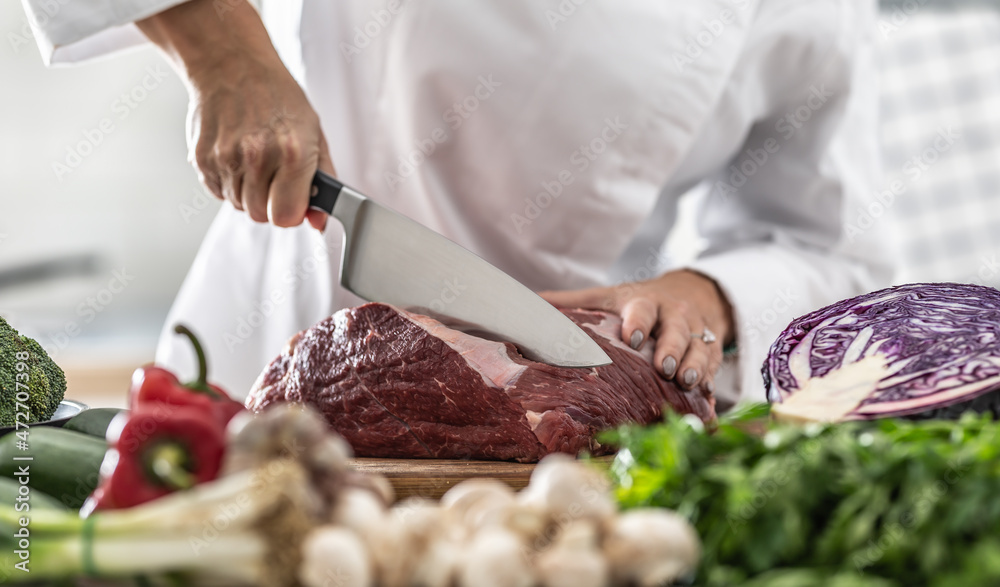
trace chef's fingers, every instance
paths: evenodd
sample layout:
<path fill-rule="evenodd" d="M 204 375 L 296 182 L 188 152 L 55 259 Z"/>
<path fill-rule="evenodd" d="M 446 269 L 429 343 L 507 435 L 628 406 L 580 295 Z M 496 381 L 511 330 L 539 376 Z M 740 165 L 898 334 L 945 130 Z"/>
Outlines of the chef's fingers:
<path fill-rule="evenodd" d="M 186 129 L 188 149 L 188 162 L 195 168 L 199 180 L 209 191 L 212 195 L 220 200 L 224 199 L 221 182 L 212 157 L 215 135 L 210 130 L 202 126 L 201 107 L 197 102 L 192 102 L 189 107 L 186 123 Z"/>
<path fill-rule="evenodd" d="M 713 361 L 712 355 L 721 344 L 717 341 L 709 343 L 702 339 L 705 326 L 695 326 L 690 337 L 690 343 L 680 363 L 676 379 L 681 386 L 687 389 L 691 389 L 714 373 L 709 373 L 709 366 Z"/>
<path fill-rule="evenodd" d="M 321 131 L 320 136 L 320 145 L 318 169 L 335 177 L 336 177 L 336 171 L 329 154 L 329 149 L 324 136 Z M 324 211 L 308 208 L 306 214 L 306 219 L 312 227 L 320 231 L 324 231 L 328 220 L 328 216 Z"/>
<path fill-rule="evenodd" d="M 223 192 L 222 181 L 214 166 L 207 155 L 193 154 L 189 156 L 189 161 L 195 168 L 199 180 L 214 197 L 221 200 L 225 200 L 226 198 Z"/>
<path fill-rule="evenodd" d="M 649 337 L 656 324 L 659 312 L 657 306 L 652 299 L 644 296 L 637 296 L 626 301 L 621 309 L 622 325 L 621 338 L 634 349 L 638 350 Z"/>
<path fill-rule="evenodd" d="M 702 379 L 703 385 L 709 392 L 714 394 L 715 390 L 715 384 L 714 382 L 722 363 L 723 354 L 721 344 L 716 343 L 709 346 L 709 361 L 707 370 Z"/>
<path fill-rule="evenodd" d="M 255 219 L 253 211 L 247 208 L 247 202 L 243 201 L 241 190 L 243 175 L 242 153 L 237 143 L 223 142 L 217 142 L 212 149 L 208 166 L 208 170 L 214 170 L 219 178 L 223 197 L 234 205 L 237 209 L 245 211 L 255 220 L 259 222 L 259 215 Z"/>
<path fill-rule="evenodd" d="M 304 144 L 302 134 L 294 129 L 277 133 L 279 152 L 278 167 L 269 189 L 268 206 L 269 217 L 276 226 L 295 226 L 301 223 L 305 217 L 314 174 L 317 162 L 315 155 L 307 155 L 314 147 Z"/>
<path fill-rule="evenodd" d="M 224 198 L 232 203 L 237 209 L 248 213 L 251 218 L 260 223 L 259 212 L 256 218 L 248 207 L 248 203 L 243 200 L 242 195 L 242 173 L 220 173 L 220 179 Z"/>
<path fill-rule="evenodd" d="M 322 211 L 314 209 L 308 209 L 306 213 L 306 219 L 312 227 L 321 232 L 324 232 L 328 219 L 328 215 Z"/>
<path fill-rule="evenodd" d="M 222 183 L 212 161 L 210 148 L 198 144 L 189 150 L 188 161 L 195 169 L 197 173 L 199 181 L 208 189 L 213 196 L 221 200 L 225 200 L 222 188 Z"/>
<path fill-rule="evenodd" d="M 222 191 L 221 182 L 217 174 L 211 173 L 206 173 L 196 166 L 198 178 L 202 185 L 216 198 L 220 200 L 225 200 Z"/>
<path fill-rule="evenodd" d="M 686 304 L 682 302 L 659 306 L 659 321 L 657 327 L 657 341 L 653 359 L 655 366 L 659 368 L 667 379 L 672 379 L 678 376 L 680 364 L 690 344 L 690 328 L 686 315 L 688 308 Z"/>
<path fill-rule="evenodd" d="M 620 309 L 612 288 L 600 287 L 581 290 L 549 291 L 538 292 L 539 296 L 555 306 L 565 308 L 576 308 L 597 309 L 615 313 L 619 313 Z"/>
<path fill-rule="evenodd" d="M 249 135 L 243 139 L 240 146 L 243 169 L 243 174 L 241 184 L 241 199 L 244 208 L 255 222 L 267 222 L 269 218 L 268 188 L 277 169 L 279 157 L 278 152 L 273 143 L 273 136 L 265 132 Z"/>

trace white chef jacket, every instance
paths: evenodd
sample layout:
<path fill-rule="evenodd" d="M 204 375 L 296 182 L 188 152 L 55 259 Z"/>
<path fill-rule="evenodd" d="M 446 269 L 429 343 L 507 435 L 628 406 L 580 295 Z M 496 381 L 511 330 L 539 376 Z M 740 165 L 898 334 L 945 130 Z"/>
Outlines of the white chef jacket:
<path fill-rule="evenodd" d="M 703 0 L 699 2 L 548 0 L 536 2 L 461 2 L 457 0 L 266 0 L 261 11 L 278 51 L 319 114 L 339 176 L 348 184 L 471 249 L 534 289 L 567 289 L 648 278 L 673 266 L 660 250 L 675 221 L 678 199 L 699 183 L 709 189 L 697 221 L 708 247 L 690 267 L 714 278 L 734 304 L 738 350 L 724 365 L 717 387 L 723 404 L 765 398 L 760 368 L 772 340 L 791 319 L 820 306 L 882 286 L 892 274 L 879 227 L 860 228 L 852 221 L 871 201 L 878 189 L 877 96 L 871 33 L 875 10 L 873 0 Z M 286 338 L 338 309 L 359 302 L 336 283 L 342 232 L 334 221 L 323 236 L 307 227 L 280 229 L 255 223 L 225 205 L 210 229 L 167 321 L 188 323 L 205 339 L 216 379 L 237 394 L 246 393 L 263 366 L 280 352 Z M 77 60 L 143 39 L 129 22 L 177 4 L 177 0 L 22 0 L 36 18 L 36 36 L 47 61 Z M 183 372 L 193 369 L 188 349 L 166 329 L 156 360 Z"/>

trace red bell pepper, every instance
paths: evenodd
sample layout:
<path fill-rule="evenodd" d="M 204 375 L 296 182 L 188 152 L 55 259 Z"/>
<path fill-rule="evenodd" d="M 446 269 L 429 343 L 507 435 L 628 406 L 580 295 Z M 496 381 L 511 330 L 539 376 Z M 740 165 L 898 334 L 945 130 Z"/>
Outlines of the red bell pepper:
<path fill-rule="evenodd" d="M 196 353 L 199 367 L 198 378 L 193 382 L 182 384 L 174 374 L 164 368 L 153 366 L 148 366 L 137 369 L 133 375 L 130 393 L 130 409 L 146 404 L 165 404 L 177 406 L 195 406 L 208 412 L 212 412 L 223 426 L 235 415 L 245 410 L 243 404 L 232 399 L 223 389 L 207 382 L 207 361 L 202 345 L 189 329 L 181 325 L 176 325 L 175 332 L 188 336 Z"/>
<path fill-rule="evenodd" d="M 127 508 L 153 500 L 178 490 L 186 489 L 198 484 L 214 480 L 219 475 L 225 447 L 224 427 L 219 425 L 216 415 L 195 406 L 178 406 L 161 403 L 140 405 L 130 413 L 122 413 L 114 419 L 108 429 L 107 437 L 110 447 L 101 468 L 102 480 L 97 490 L 88 499 L 80 513 L 85 516 L 96 510 Z"/>
<path fill-rule="evenodd" d="M 193 383 L 181 384 L 174 374 L 163 368 L 152 366 L 140 368 L 134 373 L 129 398 L 130 412 L 122 413 L 113 420 L 107 431 L 109 449 L 101 468 L 101 481 L 96 491 L 88 499 L 81 511 L 84 516 L 96 510 L 131 507 L 198 484 L 214 480 L 219 474 L 225 448 L 225 430 L 228 423 L 236 414 L 245 410 L 243 405 L 230 398 L 224 390 L 207 382 L 207 362 L 203 348 L 191 331 L 179 324 L 174 330 L 189 337 L 198 358 L 199 376 Z"/>

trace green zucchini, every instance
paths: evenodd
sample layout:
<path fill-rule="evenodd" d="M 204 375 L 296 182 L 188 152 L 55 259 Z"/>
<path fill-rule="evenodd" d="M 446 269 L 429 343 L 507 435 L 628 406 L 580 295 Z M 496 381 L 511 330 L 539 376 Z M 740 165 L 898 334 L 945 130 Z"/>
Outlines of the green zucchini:
<path fill-rule="evenodd" d="M 29 429 L 9 433 L 0 439 L 0 477 L 15 478 L 22 476 L 21 467 L 28 467 L 29 487 L 50 495 L 69 508 L 79 508 L 96 487 L 98 483 L 100 467 L 108 448 L 105 441 L 83 433 L 45 426 L 36 426 Z M 27 437 L 27 451 L 19 447 Z M 14 459 L 29 457 L 30 461 Z"/>
<path fill-rule="evenodd" d="M 64 429 L 82 433 L 104 439 L 108 427 L 112 419 L 117 415 L 126 410 L 115 408 L 92 408 L 84 411 L 67 421 L 63 427 Z"/>
<path fill-rule="evenodd" d="M 17 511 L 29 511 L 16 508 L 23 507 L 19 505 L 26 502 L 31 509 L 65 510 L 69 509 L 56 499 L 46 494 L 39 490 L 31 488 L 27 492 L 27 499 L 17 500 L 18 496 L 22 497 L 25 495 L 21 491 L 21 484 L 16 480 L 4 477 L 0 477 L 0 506 L 5 507 L 14 506 Z"/>

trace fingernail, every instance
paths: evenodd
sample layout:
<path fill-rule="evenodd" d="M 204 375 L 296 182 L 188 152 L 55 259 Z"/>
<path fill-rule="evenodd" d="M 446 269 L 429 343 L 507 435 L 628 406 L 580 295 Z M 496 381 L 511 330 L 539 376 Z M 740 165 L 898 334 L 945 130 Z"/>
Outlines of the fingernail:
<path fill-rule="evenodd" d="M 707 381 L 705 385 L 706 390 L 710 393 L 714 395 L 715 389 L 714 381 Z"/>
<path fill-rule="evenodd" d="M 667 378 L 672 378 L 675 374 L 677 366 L 677 362 L 675 358 L 669 356 L 663 361 L 663 365 L 662 365 L 664 373 Z"/>
<path fill-rule="evenodd" d="M 633 350 L 638 350 L 642 343 L 644 338 L 643 333 L 637 329 L 633 331 L 630 340 L 630 345 Z"/>
<path fill-rule="evenodd" d="M 683 378 L 685 386 L 691 386 L 694 384 L 698 377 L 697 371 L 690 367 L 684 374 Z"/>

